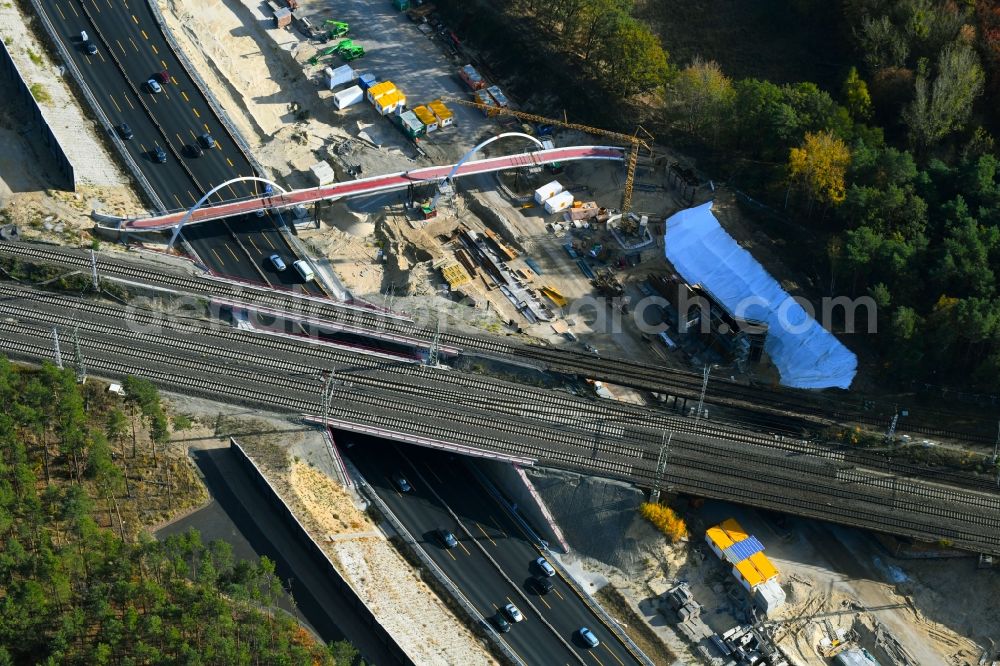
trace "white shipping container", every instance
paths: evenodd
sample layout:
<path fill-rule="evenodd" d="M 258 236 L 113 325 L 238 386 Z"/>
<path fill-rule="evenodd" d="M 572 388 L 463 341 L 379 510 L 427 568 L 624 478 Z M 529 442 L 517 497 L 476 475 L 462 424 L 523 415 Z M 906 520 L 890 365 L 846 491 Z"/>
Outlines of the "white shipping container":
<path fill-rule="evenodd" d="M 536 203 L 543 204 L 548 199 L 563 191 L 563 186 L 557 181 L 553 181 L 537 189 L 534 193 L 534 199 Z"/>
<path fill-rule="evenodd" d="M 567 191 L 563 191 L 550 198 L 545 201 L 544 206 L 545 210 L 550 214 L 560 212 L 570 207 L 574 200 L 573 194 Z"/>
<path fill-rule="evenodd" d="M 338 92 L 333 97 L 334 106 L 338 109 L 342 109 L 362 101 L 364 98 L 364 93 L 360 87 L 356 85 Z"/>
<path fill-rule="evenodd" d="M 356 72 L 348 65 L 344 65 L 335 69 L 329 68 L 325 68 L 324 73 L 326 77 L 326 81 L 329 89 L 331 90 L 339 86 L 352 81 L 356 78 Z"/>

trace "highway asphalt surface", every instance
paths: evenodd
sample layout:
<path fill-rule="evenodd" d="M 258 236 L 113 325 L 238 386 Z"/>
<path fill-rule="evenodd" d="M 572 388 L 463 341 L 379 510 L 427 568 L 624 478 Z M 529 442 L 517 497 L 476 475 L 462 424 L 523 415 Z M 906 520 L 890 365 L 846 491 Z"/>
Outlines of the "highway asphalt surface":
<path fill-rule="evenodd" d="M 213 496 L 257 554 L 269 557 L 276 563 L 276 572 L 286 586 L 291 582 L 291 590 L 298 609 L 326 642 L 349 639 L 369 663 L 389 665 L 399 663 L 382 644 L 376 634 L 360 620 L 351 603 L 331 582 L 329 573 L 316 566 L 316 562 L 292 531 L 290 524 L 264 497 L 252 478 L 229 449 L 196 450 L 193 455 Z"/>
<path fill-rule="evenodd" d="M 202 92 L 184 70 L 162 34 L 145 0 L 41 0 L 56 30 L 108 118 L 117 126 L 126 122 L 135 136 L 123 143 L 166 207 L 188 209 L 213 187 L 236 177 L 256 175 L 249 161 L 215 115 Z M 281 221 L 269 215 L 262 219 L 252 215 L 228 220 L 229 228 L 220 223 L 184 236 L 205 265 L 215 273 L 258 283 L 266 281 L 280 287 L 292 288 L 303 283 L 293 270 L 267 272 L 268 256 L 277 252 L 290 268 L 295 254 L 276 227 Z M 208 202 L 262 195 L 262 184 L 255 182 L 230 184 L 214 195 Z M 215 141 L 215 147 L 204 150 L 199 158 L 190 153 L 200 134 L 208 132 Z M 164 70 L 170 77 L 160 93 L 152 94 L 146 81 Z M 81 36 L 83 31 L 97 48 L 95 55 L 87 55 Z M 158 147 L 167 151 L 166 163 L 156 163 L 152 156 Z M 317 285 L 304 285 L 309 293 L 322 293 Z"/>
<path fill-rule="evenodd" d="M 595 666 L 625 666 L 638 663 L 558 574 L 551 578 L 555 587 L 549 594 L 539 595 L 530 581 L 537 572 L 532 564 L 541 554 L 506 510 L 467 471 L 462 460 L 443 452 L 417 447 L 408 447 L 348 433 L 338 433 L 337 440 L 340 445 L 353 444 L 342 449 L 374 489 L 440 567 L 488 619 L 507 603 L 514 603 L 527 618 L 514 626 L 503 637 L 527 664 L 585 663 Z M 444 549 L 433 531 L 443 528 L 452 532 L 460 542 L 458 548 Z M 596 648 L 587 648 L 576 632 L 583 626 L 589 627 L 602 643 Z M 401 472 L 413 489 L 402 493 L 393 478 Z M 571 650 L 540 620 L 540 614 L 555 630 Z M 506 575 L 506 579 L 482 551 L 486 550 Z M 446 506 L 456 513 L 462 525 L 457 524 Z"/>

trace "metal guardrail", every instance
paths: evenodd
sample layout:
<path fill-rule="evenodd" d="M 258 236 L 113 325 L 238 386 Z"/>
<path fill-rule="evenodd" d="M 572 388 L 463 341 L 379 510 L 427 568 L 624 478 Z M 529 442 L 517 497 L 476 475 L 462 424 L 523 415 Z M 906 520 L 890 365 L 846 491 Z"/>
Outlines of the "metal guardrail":
<path fill-rule="evenodd" d="M 165 206 L 126 149 L 124 144 L 114 131 L 114 126 L 109 120 L 90 89 L 41 5 L 40 0 L 29 0 L 32 7 L 39 18 L 50 40 L 54 45 L 58 53 L 71 77 L 86 99 L 88 105 L 104 126 L 105 135 L 109 137 L 123 159 L 126 167 L 152 204 L 160 211 L 166 211 Z"/>
<path fill-rule="evenodd" d="M 348 461 L 344 462 L 355 479 L 357 488 L 378 510 L 400 536 L 424 567 L 462 608 L 471 620 L 483 627 L 492 643 L 514 664 L 521 666 L 527 666 L 471 603 L 461 591 L 423 550 L 413 536 L 377 495 L 354 465 Z"/>
<path fill-rule="evenodd" d="M 655 666 L 654 662 L 649 659 L 605 609 L 592 598 L 576 581 L 556 557 L 549 558 L 560 571 L 560 575 L 588 607 L 591 611 L 619 640 L 632 654 L 638 661 L 646 666 Z M 467 465 L 487 490 L 507 511 L 535 541 L 537 546 L 546 553 L 551 553 L 547 544 L 511 505 L 490 480 L 473 465 Z"/>
<path fill-rule="evenodd" d="M 250 164 L 256 171 L 258 176 L 264 177 L 268 173 L 256 159 L 242 135 L 236 129 L 228 115 L 198 71 L 193 65 L 180 47 L 173 34 L 167 26 L 164 18 L 156 0 L 146 0 L 161 33 L 188 75 L 196 84 L 230 137 L 239 147 Z"/>

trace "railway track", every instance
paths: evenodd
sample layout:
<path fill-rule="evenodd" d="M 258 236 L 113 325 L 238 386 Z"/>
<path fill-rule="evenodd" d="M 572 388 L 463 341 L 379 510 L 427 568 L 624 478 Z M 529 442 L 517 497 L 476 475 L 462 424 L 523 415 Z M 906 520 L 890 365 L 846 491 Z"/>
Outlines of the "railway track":
<path fill-rule="evenodd" d="M 341 378 L 359 387 L 376 387 L 416 399 L 431 397 L 437 402 L 472 407 L 510 417 L 530 419 L 585 432 L 588 437 L 607 436 L 617 430 L 619 439 L 627 431 L 632 440 L 657 453 L 664 433 L 700 435 L 839 461 L 850 459 L 876 472 L 909 476 L 985 490 L 995 490 L 990 479 L 923 468 L 844 448 L 831 448 L 797 439 L 762 435 L 724 425 L 671 416 L 661 411 L 612 401 L 581 398 L 497 380 L 488 380 L 463 374 L 398 363 L 300 341 L 278 338 L 214 325 L 163 318 L 162 314 L 101 304 L 49 293 L 0 284 L 0 311 L 10 317 L 80 328 L 144 347 L 159 346 L 171 354 L 190 353 L 254 365 L 292 376 L 313 376 L 313 392 L 321 374 L 336 371 Z M 72 311 L 72 317 L 48 311 L 43 318 L 36 312 L 47 305 Z M 618 455 L 642 455 L 634 446 L 618 444 Z M 176 334 L 183 335 L 183 345 L 178 349 Z M 151 331 L 164 326 L 169 335 Z M 122 326 L 126 312 L 129 319 L 127 326 Z M 100 317 L 110 323 L 101 325 Z M 281 360 L 280 355 L 295 361 Z"/>
<path fill-rule="evenodd" d="M 407 317 L 362 306 L 273 292 L 258 288 L 177 275 L 136 266 L 130 262 L 103 258 L 97 261 L 99 273 L 120 279 L 170 287 L 185 293 L 210 295 L 239 300 L 248 304 L 360 327 L 376 333 L 386 332 L 428 342 L 434 339 L 434 332 L 417 325 Z M 623 359 L 597 358 L 589 354 L 553 348 L 510 343 L 501 339 L 445 332 L 440 335 L 440 342 L 463 350 L 518 362 L 529 361 L 556 371 L 688 399 L 696 399 L 700 394 L 702 379 L 701 374 L 667 368 L 655 368 Z M 864 411 L 864 398 L 841 398 L 828 395 L 815 395 L 772 387 L 746 386 L 721 378 L 712 378 L 707 402 L 741 411 L 737 421 L 769 430 L 801 431 L 801 419 L 816 426 L 859 423 L 881 429 L 886 427 L 893 414 L 892 410 Z M 90 271 L 90 258 L 79 251 L 47 248 L 22 244 L 0 243 L 0 254 L 61 265 Z M 991 431 L 941 427 L 949 419 L 933 414 L 924 422 L 914 415 L 906 419 L 905 430 L 933 437 L 947 437 L 982 445 L 993 445 L 995 434 Z"/>
<path fill-rule="evenodd" d="M 900 531 L 927 538 L 949 538 L 957 544 L 974 544 L 996 550 L 993 540 L 994 523 L 982 513 L 949 507 L 949 502 L 968 502 L 969 494 L 937 489 L 939 502 L 924 502 L 927 492 L 909 501 L 913 489 L 906 485 L 886 486 L 883 479 L 857 489 L 803 482 L 803 467 L 795 464 L 775 465 L 776 449 L 749 459 L 753 464 L 733 467 L 734 443 L 689 443 L 680 438 L 672 443 L 672 459 L 665 481 L 676 490 L 726 498 L 742 497 L 751 504 L 795 512 L 885 531 Z M 656 448 L 640 445 L 659 442 L 656 431 L 637 439 L 635 428 L 608 429 L 598 425 L 574 431 L 551 423 L 522 418 L 516 421 L 476 413 L 488 406 L 451 404 L 452 396 L 443 396 L 437 405 L 429 405 L 427 393 L 399 395 L 397 382 L 378 382 L 367 386 L 341 387 L 334 402 L 334 416 L 405 433 L 413 430 L 449 441 L 472 442 L 505 454 L 536 459 L 547 464 L 654 485 Z M 167 388 L 311 414 L 318 410 L 318 374 L 306 378 L 285 376 L 292 372 L 315 372 L 315 367 L 241 353 L 223 358 L 179 359 L 176 355 L 113 342 L 119 332 L 111 324 L 97 324 L 99 338 L 80 340 L 88 351 L 88 365 L 114 377 L 139 371 Z M 3 345 L 11 352 L 36 359 L 49 356 L 48 328 L 40 324 L 31 326 L 2 322 Z M 774 492 L 777 468 L 786 470 L 793 502 Z M 906 521 L 891 513 L 906 509 L 911 515 Z M 723 487 L 711 480 L 728 477 L 731 482 Z M 141 369 L 120 360 L 134 357 Z M 824 470 L 828 463 L 820 459 L 813 468 Z M 875 515 L 871 509 L 888 506 L 888 510 Z M 972 526 L 962 529 L 946 527 L 952 523 Z M 987 503 L 980 508 L 993 513 L 995 506 Z M 33 345 L 24 339 L 32 337 L 43 342 Z M 707 470 L 715 474 L 711 479 L 700 475 Z M 857 486 L 856 477 L 844 481 Z M 234 368 L 233 359 L 243 364 Z M 826 470 L 821 478 L 830 480 Z M 923 515 L 924 522 L 912 519 Z M 895 499 L 885 495 L 894 491 Z"/>

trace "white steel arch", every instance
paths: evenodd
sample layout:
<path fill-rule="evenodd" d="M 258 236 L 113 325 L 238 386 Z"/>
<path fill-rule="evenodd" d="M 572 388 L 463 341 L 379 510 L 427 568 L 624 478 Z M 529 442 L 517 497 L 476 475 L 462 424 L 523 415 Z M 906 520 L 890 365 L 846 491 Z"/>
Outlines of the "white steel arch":
<path fill-rule="evenodd" d="M 219 190 L 234 183 L 253 181 L 263 183 L 274 188 L 282 194 L 286 194 L 289 192 L 276 183 L 264 178 L 253 176 L 241 176 L 219 184 L 214 187 L 199 199 L 187 212 L 183 218 L 179 221 L 169 242 L 167 248 L 168 252 L 172 248 L 183 227 L 189 220 L 197 209 L 209 198 Z"/>
<path fill-rule="evenodd" d="M 535 143 L 539 148 L 544 149 L 545 147 L 543 143 L 535 137 L 522 132 L 508 132 L 496 135 L 485 140 L 468 151 L 453 167 L 443 181 L 451 184 L 454 176 L 462 165 L 472 157 L 476 153 L 484 147 L 489 144 L 500 139 L 510 137 L 521 137 L 529 140 Z M 440 184 L 439 189 L 432 201 L 431 206 L 432 209 L 436 208 L 437 203 L 441 195 Z"/>

